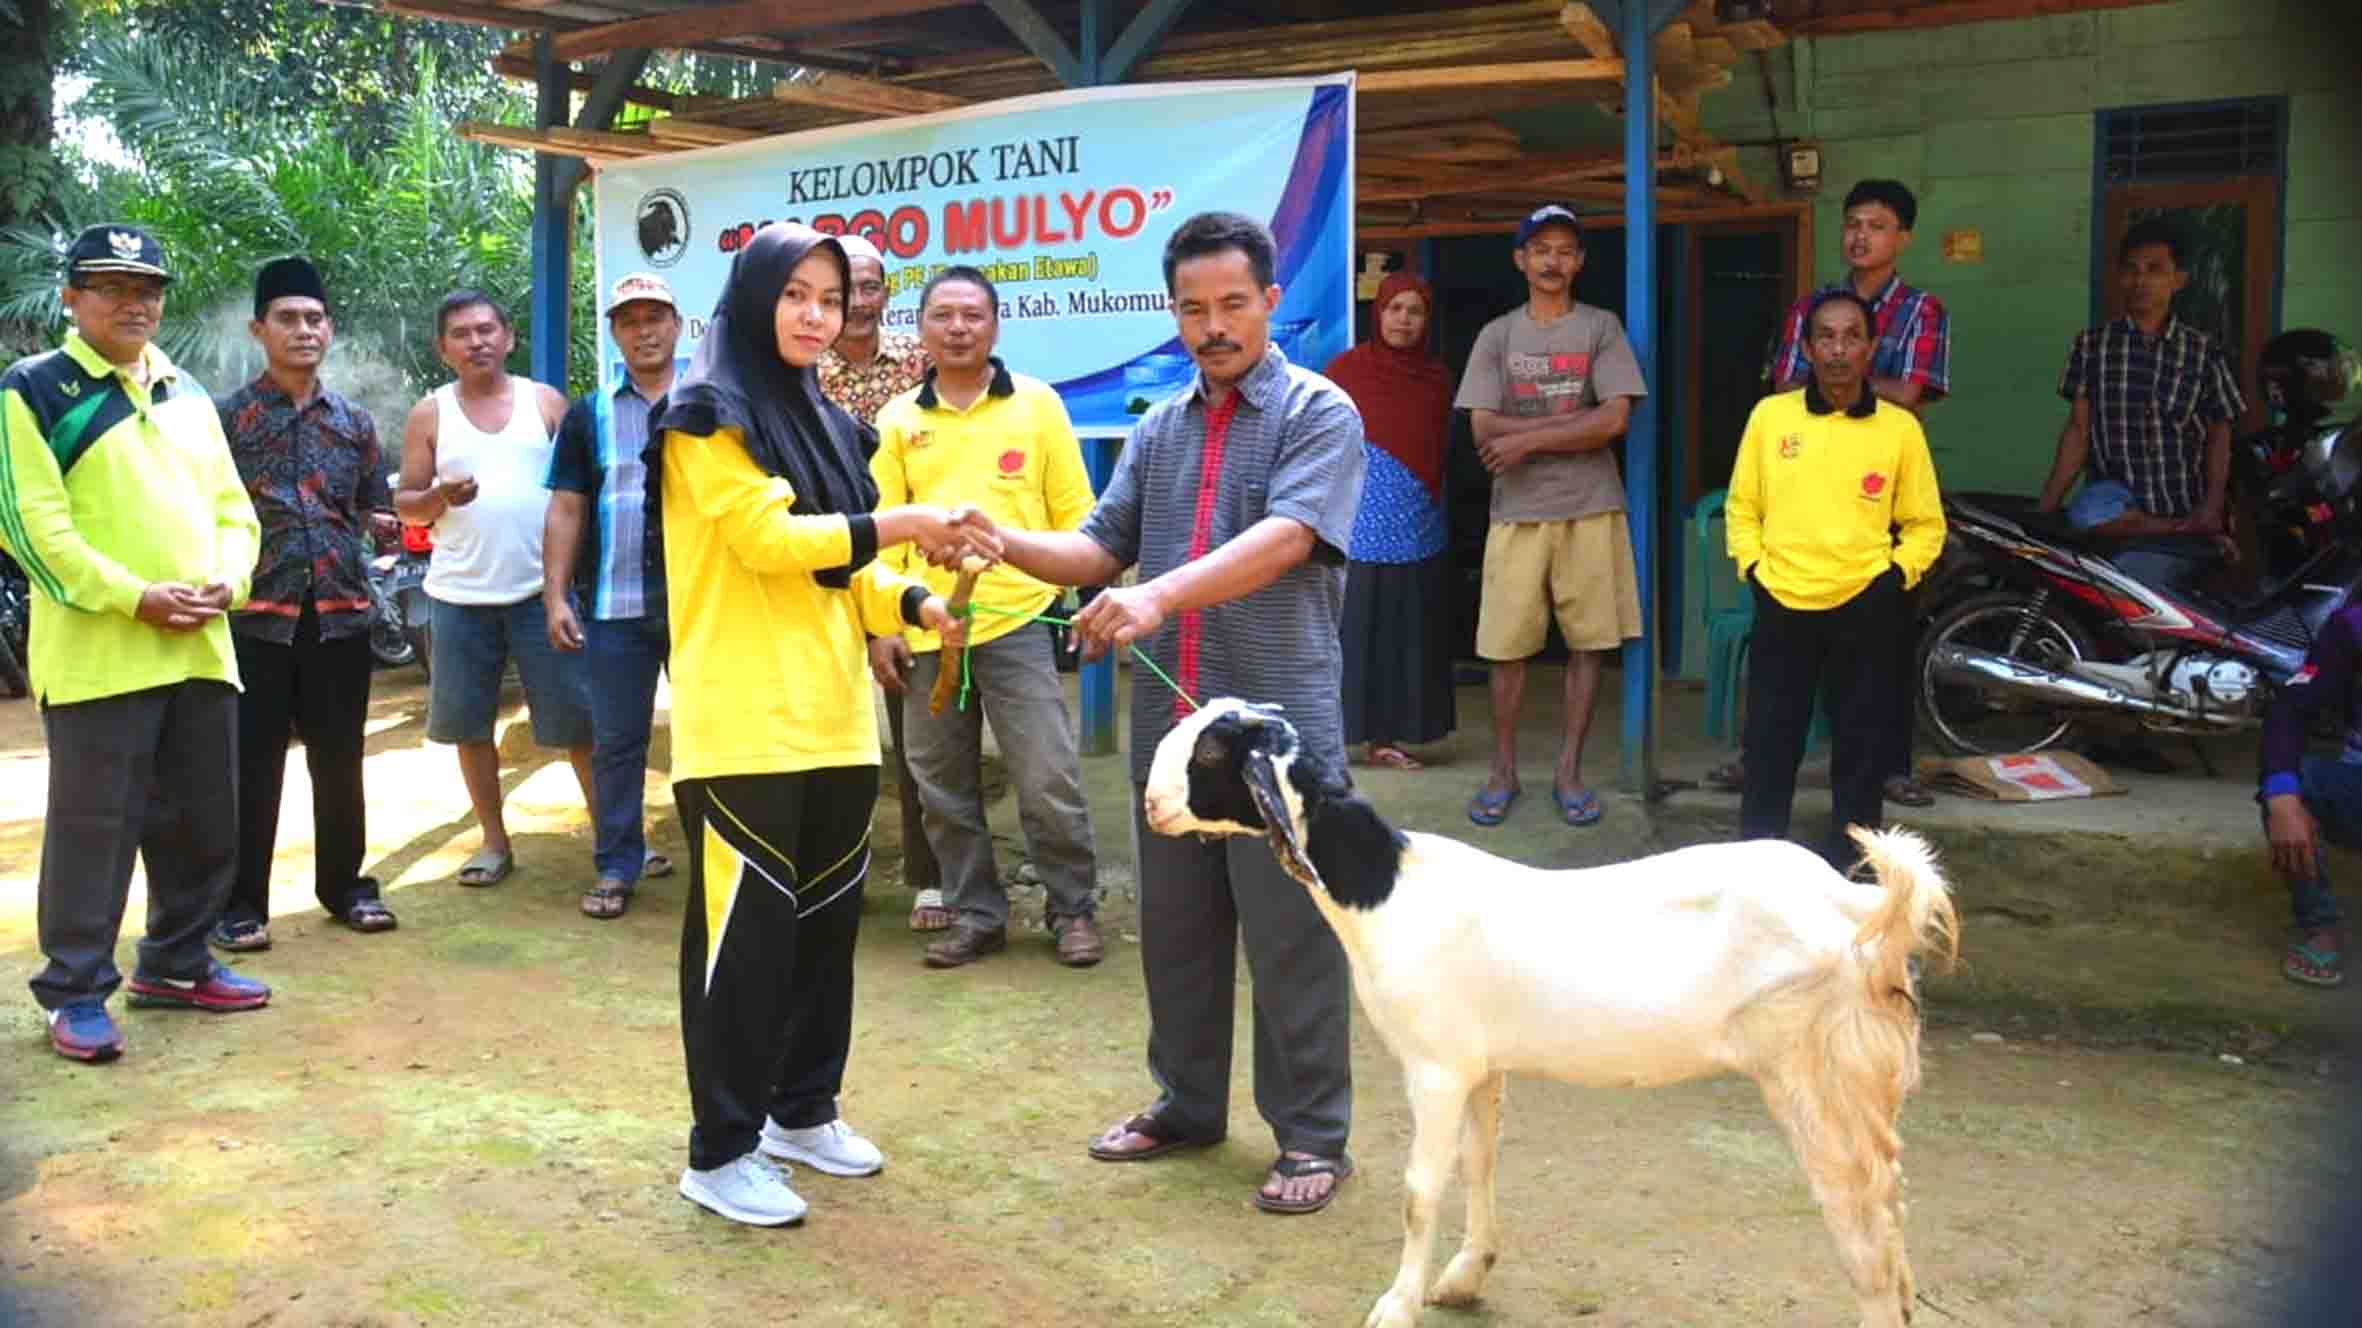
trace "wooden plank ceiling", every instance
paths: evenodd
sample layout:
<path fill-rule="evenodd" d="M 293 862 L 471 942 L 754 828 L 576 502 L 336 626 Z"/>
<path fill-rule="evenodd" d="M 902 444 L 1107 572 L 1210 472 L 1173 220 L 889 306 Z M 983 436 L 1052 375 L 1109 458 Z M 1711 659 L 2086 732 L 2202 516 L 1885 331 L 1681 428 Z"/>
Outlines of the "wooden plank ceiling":
<path fill-rule="evenodd" d="M 1610 210 L 1623 201 L 1621 154 L 1531 151 L 1503 114 L 1586 103 L 1620 115 L 1624 63 L 1611 29 L 1586 4 L 1540 0 L 1196 0 L 1128 75 L 1128 81 L 1167 81 L 1359 71 L 1359 227 L 1373 238 L 1500 229 L 1543 195 Z M 612 161 L 1055 90 L 1060 82 L 985 2 L 923 0 L 378 0 L 390 12 L 518 30 L 495 65 L 506 75 L 531 80 L 535 38 L 549 33 L 559 59 L 589 65 L 618 50 L 648 46 L 775 62 L 794 69 L 765 96 L 723 102 L 636 88 L 630 99 L 663 112 L 623 133 L 463 123 L 458 132 L 486 142 Z M 1846 32 L 2157 2 L 2153 0 L 1758 0 L 1752 5 L 1695 0 L 1654 43 L 1660 117 L 1667 127 L 1659 202 L 1679 216 L 1750 208 L 1765 196 L 1701 125 L 1700 97 L 1733 83 L 1735 65 L 1802 32 Z M 1072 50 L 1081 26 L 1078 0 L 1035 0 L 1034 9 Z M 1113 43 L 1142 4 L 1126 0 L 1107 7 L 1101 41 Z"/>

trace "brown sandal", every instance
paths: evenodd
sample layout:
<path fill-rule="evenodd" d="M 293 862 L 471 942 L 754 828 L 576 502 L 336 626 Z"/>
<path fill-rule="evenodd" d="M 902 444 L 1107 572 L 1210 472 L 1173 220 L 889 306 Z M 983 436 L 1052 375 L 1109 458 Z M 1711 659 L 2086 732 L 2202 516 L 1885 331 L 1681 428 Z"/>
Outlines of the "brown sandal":
<path fill-rule="evenodd" d="M 1141 1136 L 1152 1141 L 1148 1147 L 1134 1150 L 1107 1148 L 1103 1137 L 1090 1145 L 1088 1152 L 1093 1159 L 1105 1162 L 1133 1162 L 1149 1160 L 1178 1150 L 1207 1147 L 1218 1141 L 1211 1139 L 1194 1139 L 1171 1133 L 1166 1125 L 1151 1114 L 1143 1112 L 1132 1117 L 1118 1127 L 1121 1134 Z"/>
<path fill-rule="evenodd" d="M 1371 765 L 1409 772 L 1425 769 L 1424 764 L 1399 747 L 1390 744 L 1371 747 L 1369 759 Z"/>

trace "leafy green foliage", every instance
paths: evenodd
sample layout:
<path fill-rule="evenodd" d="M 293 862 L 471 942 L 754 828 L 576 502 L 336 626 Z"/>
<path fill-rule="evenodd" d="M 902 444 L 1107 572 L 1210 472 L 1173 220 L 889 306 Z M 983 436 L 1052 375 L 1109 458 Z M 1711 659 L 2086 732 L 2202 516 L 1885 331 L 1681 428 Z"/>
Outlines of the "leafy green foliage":
<path fill-rule="evenodd" d="M 56 296 L 65 244 L 80 224 L 121 219 L 150 229 L 164 244 L 176 275 L 158 342 L 210 386 L 227 388 L 259 372 L 262 361 L 247 332 L 254 271 L 271 256 L 305 253 L 323 268 L 337 317 L 339 349 L 330 371 L 370 379 L 365 396 L 380 418 L 449 376 L 433 352 L 433 307 L 446 291 L 465 285 L 485 289 L 512 311 L 524 341 L 530 279 L 531 159 L 458 139 L 449 130 L 456 118 L 523 121 L 530 115 L 521 92 L 487 76 L 444 77 L 448 52 L 426 41 L 408 45 L 407 68 L 374 67 L 364 76 L 371 104 L 360 112 L 341 93 L 324 101 L 257 75 L 248 62 L 218 59 L 218 38 L 160 23 L 92 23 L 72 60 L 92 84 L 76 111 L 111 128 L 132 161 L 116 166 L 66 147 L 72 177 L 57 225 L 0 231 L 0 320 L 27 320 L 61 333 Z M 585 383 L 592 377 L 595 327 L 587 253 L 577 253 L 570 377 Z M 307 51 L 338 79 L 370 54 L 307 38 L 253 55 L 267 69 Z M 242 6 L 223 6 L 215 17 L 228 30 L 249 19 Z M 309 12 L 321 7 L 296 0 L 278 7 Z M 6 159 L 0 155 L 0 190 L 7 188 Z"/>

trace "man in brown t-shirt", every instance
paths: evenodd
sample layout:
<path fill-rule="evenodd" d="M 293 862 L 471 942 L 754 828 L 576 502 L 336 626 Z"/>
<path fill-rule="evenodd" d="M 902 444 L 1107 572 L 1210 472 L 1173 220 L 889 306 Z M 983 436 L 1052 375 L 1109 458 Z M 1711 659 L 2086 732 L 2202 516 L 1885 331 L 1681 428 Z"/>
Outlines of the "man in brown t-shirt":
<path fill-rule="evenodd" d="M 1570 652 L 1566 673 L 1564 735 L 1553 780 L 1553 800 L 1568 825 L 1590 825 L 1601 817 L 1599 802 L 1582 778 L 1581 757 L 1599 685 L 1601 654 L 1642 633 L 1635 566 L 1625 519 L 1621 477 L 1610 447 L 1626 430 L 1631 401 L 1648 391 L 1616 315 L 1575 301 L 1572 286 L 1585 261 L 1577 216 L 1565 206 L 1545 205 L 1519 225 L 1512 259 L 1528 281 L 1528 301 L 1482 329 L 1466 366 L 1454 405 L 1470 411 L 1480 457 L 1494 478 L 1477 635 L 1477 654 L 1489 661 L 1495 751 L 1489 780 L 1468 803 L 1468 816 L 1478 826 L 1499 825 L 1521 792 L 1514 742 L 1528 659 L 1544 647 L 1553 614 Z"/>

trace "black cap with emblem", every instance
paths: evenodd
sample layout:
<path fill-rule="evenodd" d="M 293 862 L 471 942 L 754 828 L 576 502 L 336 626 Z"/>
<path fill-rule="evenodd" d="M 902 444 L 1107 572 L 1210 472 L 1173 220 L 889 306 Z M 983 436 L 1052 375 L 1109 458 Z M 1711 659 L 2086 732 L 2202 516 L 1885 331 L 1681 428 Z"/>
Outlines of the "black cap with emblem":
<path fill-rule="evenodd" d="M 86 227 L 77 237 L 69 251 L 67 262 L 67 278 L 72 281 L 103 273 L 120 273 L 153 277 L 169 284 L 173 278 L 164 265 L 164 255 L 160 244 L 144 230 L 128 225 L 111 223 Z"/>

